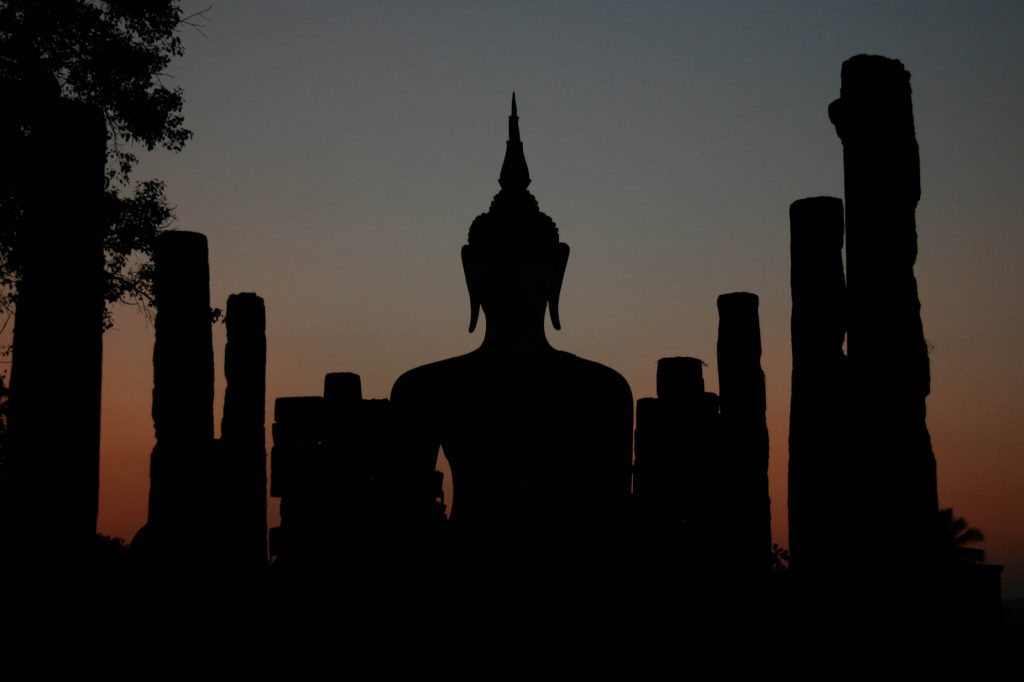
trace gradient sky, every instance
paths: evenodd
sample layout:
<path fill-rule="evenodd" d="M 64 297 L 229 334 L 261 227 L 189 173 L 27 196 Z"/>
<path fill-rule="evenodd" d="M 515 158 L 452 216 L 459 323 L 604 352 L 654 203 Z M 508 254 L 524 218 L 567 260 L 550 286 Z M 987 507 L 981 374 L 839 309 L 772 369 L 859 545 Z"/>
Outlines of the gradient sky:
<path fill-rule="evenodd" d="M 1024 597 L 1024 308 L 1022 160 L 1024 156 L 1024 6 L 1019 2 L 759 2 L 361 3 L 216 1 L 202 34 L 185 29 L 186 55 L 168 70 L 185 92 L 185 118 L 195 136 L 182 153 L 148 153 L 137 176 L 164 178 L 180 229 L 203 231 L 209 238 L 214 306 L 236 291 L 255 291 L 266 299 L 268 314 L 268 423 L 274 397 L 320 393 L 326 371 L 361 373 L 365 397 L 387 397 L 394 379 L 413 366 L 472 350 L 483 336 L 466 334 L 469 308 L 459 257 L 471 220 L 490 205 L 503 155 L 510 95 L 515 89 L 533 192 L 572 249 L 561 302 L 563 332 L 548 331 L 553 345 L 616 368 L 629 380 L 635 398 L 654 395 L 656 361 L 666 355 L 703 357 L 709 390 L 717 390 L 715 299 L 721 293 L 744 290 L 759 294 L 771 446 L 770 473 L 774 540 L 786 545 L 786 476 L 790 369 L 788 204 L 816 194 L 842 196 L 842 148 L 825 110 L 839 94 L 841 62 L 860 52 L 899 58 L 910 71 L 922 176 L 917 273 L 933 377 L 928 416 L 938 467 L 940 501 L 986 532 L 988 560 L 1005 564 L 1004 595 Z M 130 538 L 145 520 L 150 448 L 153 330 L 133 308 L 123 308 L 106 340 L 100 530 Z M 218 424 L 223 388 L 223 325 L 216 326 Z M 870 562 L 873 528 L 865 528 L 859 557 Z M 210 4 L 188 0 L 186 14 Z"/>

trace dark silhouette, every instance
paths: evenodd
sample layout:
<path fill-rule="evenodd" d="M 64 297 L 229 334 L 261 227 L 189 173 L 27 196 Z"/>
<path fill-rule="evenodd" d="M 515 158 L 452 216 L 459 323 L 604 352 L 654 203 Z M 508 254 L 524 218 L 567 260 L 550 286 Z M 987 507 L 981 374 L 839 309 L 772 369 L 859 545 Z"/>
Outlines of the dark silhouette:
<path fill-rule="evenodd" d="M 280 562 L 316 563 L 305 558 L 326 544 L 327 532 L 320 528 L 328 527 L 335 516 L 316 487 L 329 486 L 337 491 L 340 481 L 324 481 L 324 472 L 316 468 L 320 455 L 320 446 L 323 440 L 324 399 L 320 396 L 276 398 L 272 430 L 274 443 L 271 453 L 271 477 L 270 494 L 281 499 L 280 507 L 281 525 L 270 530 L 270 555 Z"/>
<path fill-rule="evenodd" d="M 176 231 L 161 234 L 156 241 L 154 290 L 157 309 L 154 352 L 154 383 L 152 412 L 157 442 L 152 453 L 148 521 L 132 543 L 138 549 L 167 561 L 180 561 L 193 554 L 207 549 L 200 540 L 211 536 L 196 531 L 207 522 L 210 486 L 218 477 L 212 475 L 214 372 L 207 241 L 204 234 Z"/>
<path fill-rule="evenodd" d="M 658 362 L 657 383 L 658 398 L 643 398 L 637 402 L 636 455 L 634 486 L 635 529 L 644 537 L 644 562 L 672 567 L 669 573 L 683 569 L 701 581 L 735 579 L 742 583 L 765 578 L 773 564 L 767 475 L 768 453 L 764 376 L 760 366 L 760 336 L 756 295 L 741 292 L 723 295 L 718 300 L 720 319 L 718 346 L 719 376 L 722 398 L 704 390 L 703 361 L 688 357 L 663 358 Z M 685 555 L 700 547 L 701 563 Z"/>
<path fill-rule="evenodd" d="M 564 557 L 597 541 L 615 546 L 614 529 L 623 522 L 630 491 L 632 400 L 628 383 L 614 370 L 553 348 L 546 339 L 544 327 L 545 307 L 556 330 L 560 328 L 558 301 L 569 252 L 568 245 L 559 241 L 555 222 L 543 213 L 527 188 L 530 179 L 520 137 L 514 96 L 507 147 L 499 179 L 500 189 L 487 212 L 474 219 L 461 254 L 471 303 L 470 332 L 476 328 L 480 307 L 487 317 L 484 343 L 474 352 L 411 370 L 395 381 L 391 399 L 404 425 L 403 454 L 412 470 L 432 473 L 441 445 L 451 466 L 455 493 L 450 512 L 451 527 L 462 547 L 505 552 L 512 557 L 525 548 L 548 550 L 521 555 L 528 561 L 560 552 Z"/>
<path fill-rule="evenodd" d="M 151 257 L 155 237 L 173 218 L 160 180 L 132 181 L 138 145 L 179 151 L 192 134 L 183 126 L 181 89 L 165 87 L 169 63 L 184 53 L 180 29 L 187 25 L 196 27 L 203 13 L 184 17 L 177 0 L 151 0 L 145 3 L 81 0 L 42 3 L 35 0 L 5 0 L 0 6 L 0 90 L 7 105 L 1 115 L 4 138 L 24 128 L 10 125 L 11 119 L 30 113 L 36 106 L 52 107 L 51 100 L 86 105 L 102 112 L 101 123 L 108 133 L 104 140 L 106 173 L 101 180 L 102 202 L 99 221 L 108 275 L 103 285 L 107 303 L 130 301 L 145 307 L 152 303 Z M 5 159 L 0 199 L 0 303 L 9 310 L 15 303 L 23 259 L 18 251 L 17 233 L 34 226 L 21 220 L 19 178 L 26 166 L 8 156 L 12 148 L 4 143 Z M 64 161 L 63 151 L 34 158 L 40 168 L 53 169 Z M 47 189 L 52 193 L 56 178 L 50 177 Z M 64 238 L 48 232 L 50 243 Z M 110 312 L 106 311 L 105 324 L 111 324 Z"/>
<path fill-rule="evenodd" d="M 682 401 L 708 399 L 714 394 L 705 393 L 704 388 L 703 370 L 704 364 L 702 360 L 690 357 L 667 357 L 659 359 L 657 364 L 656 381 L 656 391 L 658 399 L 669 401 Z M 717 413 L 717 400 L 713 400 L 715 410 Z"/>
<path fill-rule="evenodd" d="M 820 591 L 841 582 L 851 593 L 850 618 L 885 616 L 886 622 L 901 627 L 994 627 L 999 624 L 999 566 L 985 566 L 955 559 L 950 552 L 951 513 L 939 516 L 934 459 L 925 418 L 931 376 L 914 271 L 917 249 L 915 212 L 920 193 L 918 149 L 915 137 L 908 74 L 898 60 L 860 54 L 843 63 L 841 97 L 829 106 L 829 115 L 844 145 L 846 280 L 840 255 L 844 229 L 841 201 L 827 197 L 805 199 L 791 205 L 793 377 L 790 446 L 790 518 L 794 568 L 805 621 L 823 616 Z M 865 527 L 885 530 L 872 538 L 872 552 L 883 560 L 875 562 L 854 561 L 854 541 Z M 847 356 L 842 351 L 844 332 L 847 337 Z"/>
<path fill-rule="evenodd" d="M 940 509 L 937 519 L 937 529 L 941 555 L 948 558 L 952 558 L 973 563 L 979 563 L 984 562 L 985 555 L 984 550 L 966 545 L 979 543 L 984 541 L 984 534 L 977 528 L 970 527 L 965 518 L 954 515 L 954 511 L 952 507 Z"/>
<path fill-rule="evenodd" d="M 791 557 L 789 550 L 774 542 L 771 549 L 772 565 L 772 570 L 776 572 L 782 571 L 786 571 L 790 569 Z"/>
<path fill-rule="evenodd" d="M 846 331 L 846 285 L 842 256 L 844 225 L 842 200 L 830 196 L 799 200 L 790 205 L 792 317 L 792 382 L 789 442 L 789 531 L 793 570 L 823 576 L 848 564 L 861 493 L 853 481 L 847 434 L 847 391 L 846 358 L 843 348 Z"/>
<path fill-rule="evenodd" d="M 715 512 L 718 482 L 715 478 L 715 468 L 718 462 L 720 433 L 718 396 L 704 390 L 703 361 L 688 357 L 660 358 L 657 368 L 657 398 L 643 398 L 637 401 L 635 445 L 634 504 L 636 512 L 635 529 L 644 536 L 644 551 L 651 562 L 671 565 L 678 571 L 677 558 L 692 566 L 692 562 L 683 555 L 694 547 L 700 547 L 703 554 L 712 554 L 711 546 L 717 530 Z M 699 563 L 717 568 L 717 559 L 706 563 L 707 555 Z"/>
<path fill-rule="evenodd" d="M 43 560 L 64 560 L 85 554 L 95 537 L 98 498 L 102 344 L 104 293 L 102 202 L 103 198 L 105 133 L 101 111 L 85 104 L 63 100 L 51 92 L 37 92 L 35 97 L 6 109 L 2 126 L 10 156 L 5 159 L 4 208 L 15 202 L 18 215 L 16 228 L 5 220 L 6 236 L 16 236 L 20 281 L 10 389 L 9 434 L 4 524 L 19 547 L 36 549 L 25 553 Z M 61 187 L 59 199 L 53 195 L 54 187 Z"/>
<path fill-rule="evenodd" d="M 263 299 L 254 293 L 240 293 L 229 296 L 226 310 L 227 344 L 225 350 L 224 370 L 226 381 L 218 466 L 222 480 L 221 491 L 214 494 L 214 501 L 221 506 L 224 523 L 222 546 L 227 561 L 250 567 L 266 566 L 267 560 L 267 500 L 265 429 L 266 361 L 266 313 Z"/>
<path fill-rule="evenodd" d="M 506 614 L 519 596 L 546 607 L 576 584 L 599 585 L 602 607 L 624 596 L 698 620 L 742 612 L 755 623 L 838 623 L 870 617 L 888 626 L 998 626 L 1001 566 L 984 565 L 982 551 L 963 546 L 983 536 L 937 503 L 934 460 L 924 416 L 930 374 L 914 274 L 919 178 L 908 75 L 897 60 L 861 55 L 844 63 L 841 96 L 828 110 L 844 145 L 846 204 L 829 196 L 791 204 L 793 381 L 790 439 L 790 502 L 793 555 L 771 541 L 765 391 L 757 295 L 741 292 L 719 296 L 718 365 L 721 398 L 705 390 L 701 360 L 663 357 L 658 363 L 657 396 L 638 402 L 633 463 L 632 392 L 618 372 L 551 347 L 545 333 L 545 311 L 560 330 L 559 299 L 570 249 L 532 195 L 514 97 L 498 194 L 471 226 L 462 259 L 470 300 L 470 333 L 486 315 L 486 334 L 477 351 L 407 371 L 394 383 L 391 400 L 364 399 L 358 374 L 327 374 L 322 396 L 278 398 L 274 406 L 271 495 L 281 498 L 281 522 L 267 546 L 265 416 L 267 339 L 264 301 L 251 292 L 227 300 L 226 390 L 221 440 L 213 440 L 213 359 L 207 242 L 201 233 L 167 232 L 155 238 L 153 292 L 157 309 L 152 412 L 157 439 L 152 455 L 149 519 L 126 553 L 123 541 L 95 535 L 104 296 L 112 297 L 103 266 L 126 266 L 117 239 L 130 239 L 145 254 L 149 241 L 129 236 L 152 226 L 160 191 L 135 205 L 146 217 L 111 239 L 103 210 L 105 134 L 101 108 L 73 100 L 50 78 L 10 80 L 10 64 L 0 59 L 0 86 L 20 94 L 24 105 L 0 111 L 0 140 L 11 155 L 0 185 L 0 255 L 17 252 L 18 314 L 8 434 L 0 427 L 0 518 L 8 561 L 118 571 L 143 564 L 202 570 L 258 571 L 274 556 L 274 575 L 343 577 L 346 589 L 436 601 L 436 585 L 457 590 L 499 577 L 509 603 L 488 601 L 481 607 Z M 443 446 L 457 491 L 448 521 L 436 459 Z M 182 134 L 180 122 L 157 116 L 148 144 Z M 864 528 L 885 530 L 872 538 L 872 560 L 853 554 Z M 820 595 L 839 586 L 850 602 L 838 616 Z M 128 31 L 164 31 L 124 16 Z M 145 266 L 132 290 L 145 296 Z M 131 125 L 107 114 L 117 134 Z M 19 40 L 4 33 L 0 55 Z M 844 231 L 848 236 L 846 274 L 842 258 Z M 5 4 L 0 21 L 13 20 Z"/>
<path fill-rule="evenodd" d="M 879 549 L 909 571 L 918 570 L 932 555 L 929 538 L 938 509 L 934 458 L 925 419 L 925 401 L 930 389 L 928 352 L 922 328 L 914 267 L 917 254 L 915 211 L 920 195 L 919 157 L 914 129 L 909 74 L 898 60 L 861 54 L 843 62 L 841 96 L 829 106 L 829 115 L 843 144 L 846 218 L 848 337 L 851 451 L 859 464 L 853 473 L 860 496 L 872 502 L 862 510 L 870 524 L 890 528 Z"/>
<path fill-rule="evenodd" d="M 11 424 L 5 480 L 0 489 L 0 532 L 24 550 L 21 555 L 44 561 L 90 556 L 95 534 L 98 497 L 102 330 L 112 322 L 106 304 L 128 299 L 146 307 L 152 298 L 150 257 L 156 235 L 172 218 L 159 181 L 148 180 L 129 188 L 136 160 L 133 144 L 179 150 L 191 134 L 182 126 L 180 89 L 165 89 L 159 78 L 173 57 L 183 54 L 177 27 L 195 20 L 183 17 L 175 0 L 145 3 L 71 1 L 55 3 L 9 0 L 0 4 L 0 87 L 5 105 L 0 113 L 0 147 L 5 153 L 0 175 L 0 305 L 7 313 L 17 309 L 11 388 Z"/>
<path fill-rule="evenodd" d="M 272 457 L 271 495 L 281 497 L 281 526 L 271 531 L 271 553 L 277 567 L 291 571 L 347 570 L 372 578 L 381 567 L 401 565 L 421 569 L 428 553 L 440 539 L 445 510 L 440 498 L 441 472 L 412 469 L 400 448 L 400 431 L 389 400 L 362 400 L 359 375 L 333 372 L 325 377 L 324 396 L 280 398 L 275 402 L 274 445 Z"/>
<path fill-rule="evenodd" d="M 4 375 L 0 373 L 0 519 L 4 511 L 4 502 L 7 498 L 6 483 L 7 462 L 9 450 L 8 441 L 8 424 L 9 394 Z M 0 521 L 0 527 L 3 527 L 3 521 Z"/>
<path fill-rule="evenodd" d="M 114 574 L 123 574 L 131 570 L 133 566 L 133 559 L 128 545 L 122 538 L 109 536 L 97 532 L 93 542 L 91 562 L 96 570 Z"/>
<path fill-rule="evenodd" d="M 761 345 L 757 295 L 745 292 L 720 295 L 717 302 L 720 317 L 717 347 L 722 435 L 722 484 L 719 512 L 722 524 L 718 539 L 724 550 L 722 558 L 728 568 L 740 572 L 764 576 L 771 566 L 771 531 L 767 473 L 769 453 L 768 431 L 765 414 L 766 406 L 765 377 L 760 363 Z"/>
<path fill-rule="evenodd" d="M 935 532 L 936 550 L 941 570 L 941 581 L 934 598 L 944 611 L 942 622 L 958 628 L 985 631 L 995 630 L 1002 625 L 1003 607 L 1001 596 L 1001 565 L 984 564 L 985 554 L 982 549 L 968 546 L 984 541 L 984 535 L 979 529 L 971 527 L 964 518 L 956 516 L 952 508 L 941 508 L 935 518 Z"/>

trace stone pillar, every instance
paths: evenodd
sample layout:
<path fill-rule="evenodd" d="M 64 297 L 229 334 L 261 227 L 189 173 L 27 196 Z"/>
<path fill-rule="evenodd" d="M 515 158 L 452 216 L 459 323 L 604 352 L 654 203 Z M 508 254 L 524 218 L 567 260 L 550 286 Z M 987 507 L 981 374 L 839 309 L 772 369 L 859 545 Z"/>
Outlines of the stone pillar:
<path fill-rule="evenodd" d="M 373 521 L 371 489 L 374 483 L 373 461 L 364 450 L 363 443 L 371 426 L 363 418 L 363 404 L 360 375 L 348 372 L 328 373 L 324 379 L 324 404 L 323 455 L 319 476 L 335 491 L 330 509 L 324 509 L 324 515 L 329 516 L 334 538 L 330 550 L 332 554 L 346 557 L 349 566 L 353 555 L 363 556 Z"/>
<path fill-rule="evenodd" d="M 211 480 L 218 480 L 212 461 L 214 373 L 207 240 L 203 234 L 170 230 L 158 236 L 154 253 L 155 276 L 154 289 L 157 311 L 155 326 L 153 407 L 152 411 L 157 441 L 152 454 L 148 523 L 134 543 L 142 550 L 158 554 L 162 560 L 181 561 L 194 558 L 196 552 L 205 550 L 200 539 L 209 536 L 207 514 Z"/>
<path fill-rule="evenodd" d="M 718 397 L 704 391 L 702 360 L 686 357 L 673 357 L 659 359 L 657 374 L 657 397 L 638 400 L 635 439 L 635 461 L 634 498 L 637 522 L 656 563 L 666 561 L 658 555 L 676 556 L 699 547 L 702 553 L 715 532 L 714 501 Z"/>
<path fill-rule="evenodd" d="M 324 384 L 324 400 L 329 403 L 339 405 L 351 406 L 362 400 L 361 385 L 361 379 L 359 374 L 348 372 L 336 372 L 325 375 Z"/>
<path fill-rule="evenodd" d="M 922 327 L 914 268 L 917 252 L 915 212 L 920 195 L 919 157 L 914 128 L 909 74 L 898 60 L 860 54 L 843 63 L 841 96 L 829 106 L 829 115 L 843 143 L 847 242 L 847 275 L 849 310 L 848 353 L 850 368 L 851 404 L 849 430 L 854 456 L 862 472 L 860 496 L 865 502 L 860 518 L 864 527 L 883 530 L 874 551 L 895 560 L 915 564 L 925 556 L 938 509 L 934 458 L 925 419 L 925 400 L 930 390 L 929 358 Z"/>
<path fill-rule="evenodd" d="M 725 559 L 727 569 L 743 573 L 767 573 L 771 564 L 771 543 L 770 506 L 767 474 L 769 450 L 766 410 L 765 378 L 760 364 L 761 346 L 758 313 L 758 297 L 752 293 L 739 292 L 719 296 L 717 302 L 720 317 L 717 348 L 722 425 L 722 466 L 726 475 L 720 516 L 728 541 Z"/>
<path fill-rule="evenodd" d="M 690 402 L 702 400 L 704 392 L 703 363 L 700 359 L 689 357 L 667 357 L 659 359 L 657 364 L 656 389 L 658 399 L 673 402 Z"/>
<path fill-rule="evenodd" d="M 846 288 L 842 256 L 843 240 L 843 204 L 839 198 L 817 197 L 799 200 L 790 205 L 792 319 L 792 381 L 789 444 L 789 520 L 790 566 L 794 571 L 814 573 L 833 570 L 849 560 L 849 541 L 855 531 L 856 513 L 861 506 L 861 493 L 849 477 L 856 464 L 850 461 L 848 447 L 846 388 L 846 359 L 843 348 L 846 329 Z"/>
<path fill-rule="evenodd" d="M 362 400 L 360 376 L 352 373 L 332 373 L 325 376 L 324 397 L 280 398 L 276 401 L 272 463 L 271 495 L 281 498 L 282 527 L 271 530 L 272 552 L 282 567 L 343 569 L 372 577 L 376 571 L 400 565 L 415 573 L 412 567 L 422 565 L 445 520 L 440 472 L 412 470 L 399 441 L 403 433 L 390 400 Z"/>
<path fill-rule="evenodd" d="M 15 105 L 32 111 L 31 134 L 22 136 L 23 159 L 16 153 L 3 162 L 18 165 L 22 217 L 17 224 L 15 259 L 21 266 L 15 326 L 10 398 L 7 519 L 18 556 L 41 561 L 71 559 L 88 550 L 95 537 L 98 505 L 103 316 L 105 285 L 103 242 L 105 230 L 103 207 L 106 131 L 101 111 L 84 104 L 53 97 L 34 103 L 19 101 Z"/>
<path fill-rule="evenodd" d="M 252 567 L 265 566 L 267 562 L 267 496 L 265 435 L 266 355 L 266 313 L 263 299 L 254 293 L 238 293 L 228 297 L 225 321 L 227 329 L 227 342 L 225 352 L 225 370 L 226 385 L 221 432 L 221 453 L 224 490 L 222 495 L 215 495 L 215 499 L 228 502 L 224 509 L 225 523 L 224 543 L 229 545 L 227 555 L 232 564 Z"/>
<path fill-rule="evenodd" d="M 327 486 L 321 469 L 324 415 L 324 399 L 318 396 L 277 398 L 275 402 L 275 420 L 272 427 L 273 447 L 271 454 L 271 495 L 280 498 L 281 526 L 273 529 L 270 535 L 272 554 L 280 565 L 285 567 L 308 566 L 314 563 L 324 543 L 335 540 L 321 533 L 324 511 L 329 500 L 323 500 L 319 491 Z"/>

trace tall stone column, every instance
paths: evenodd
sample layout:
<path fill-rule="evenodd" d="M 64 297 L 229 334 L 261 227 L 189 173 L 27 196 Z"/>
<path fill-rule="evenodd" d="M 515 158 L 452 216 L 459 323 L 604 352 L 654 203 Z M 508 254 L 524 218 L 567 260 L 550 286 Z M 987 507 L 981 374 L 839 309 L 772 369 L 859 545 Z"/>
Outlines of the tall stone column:
<path fill-rule="evenodd" d="M 788 489 L 790 568 L 806 574 L 833 570 L 849 561 L 848 546 L 853 533 L 863 531 L 854 527 L 857 511 L 861 505 L 861 493 L 850 477 L 857 464 L 850 461 L 848 447 L 846 387 L 846 358 L 843 347 L 846 330 L 846 288 L 842 254 L 844 229 L 842 200 L 831 197 L 814 197 L 793 202 L 790 207 L 792 317 L 792 383 L 789 440 L 789 485 Z"/>
<path fill-rule="evenodd" d="M 106 130 L 102 112 L 84 104 L 53 97 L 37 102 L 16 101 L 11 105 L 32 110 L 31 132 L 23 141 L 24 159 L 9 157 L 3 162 L 19 165 L 23 218 L 17 223 L 17 259 L 22 263 L 16 315 L 10 397 L 7 519 L 20 555 L 43 561 L 80 556 L 95 538 L 98 505 L 103 313 L 105 288 L 102 203 L 104 188 Z"/>
<path fill-rule="evenodd" d="M 760 364 L 761 348 L 757 295 L 739 292 L 719 296 L 717 302 L 720 317 L 717 347 L 723 442 L 722 465 L 728 478 L 724 482 L 721 515 L 728 539 L 727 556 L 731 569 L 743 573 L 767 573 L 771 563 L 771 534 L 768 471 L 769 444 L 765 412 L 766 408 L 765 378 Z"/>
<path fill-rule="evenodd" d="M 829 106 L 829 115 L 843 144 L 845 187 L 849 316 L 848 347 L 851 387 L 850 438 L 862 477 L 863 521 L 869 528 L 884 529 L 875 551 L 911 565 L 924 558 L 937 512 L 935 463 L 925 419 L 925 400 L 930 390 L 929 358 L 920 316 L 920 305 L 913 268 L 917 254 L 915 211 L 920 195 L 919 157 L 914 128 L 909 74 L 898 60 L 861 54 L 843 63 L 841 96 Z"/>
<path fill-rule="evenodd" d="M 173 230 L 158 236 L 154 253 L 155 273 L 154 289 L 157 311 L 155 326 L 153 406 L 152 411 L 157 441 L 152 454 L 148 525 L 135 542 L 167 559 L 183 560 L 201 548 L 203 538 L 210 534 L 206 525 L 211 483 L 219 478 L 212 460 L 214 371 L 207 240 L 203 234 Z"/>
<path fill-rule="evenodd" d="M 265 429 L 266 359 L 267 350 L 265 305 L 263 299 L 254 293 L 240 293 L 229 296 L 226 311 L 227 342 L 225 352 L 225 370 L 226 385 L 221 432 L 221 454 L 225 489 L 222 496 L 214 496 L 230 503 L 224 510 L 226 524 L 224 540 L 229 546 L 229 561 L 244 566 L 265 566 L 267 562 L 267 496 Z"/>

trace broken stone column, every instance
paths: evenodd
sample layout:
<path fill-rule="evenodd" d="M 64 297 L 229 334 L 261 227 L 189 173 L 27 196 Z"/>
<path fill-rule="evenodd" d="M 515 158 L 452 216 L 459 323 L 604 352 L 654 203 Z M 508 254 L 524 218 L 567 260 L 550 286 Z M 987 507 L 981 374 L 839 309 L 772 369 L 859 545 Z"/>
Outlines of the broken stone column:
<path fill-rule="evenodd" d="M 362 400 L 361 385 L 361 379 L 359 374 L 348 372 L 335 372 L 325 375 L 324 384 L 324 400 L 329 403 L 337 405 L 350 407 Z"/>
<path fill-rule="evenodd" d="M 238 293 L 228 297 L 226 313 L 227 341 L 224 360 L 226 384 L 221 433 L 221 459 L 223 494 L 214 497 L 224 502 L 224 541 L 228 562 L 242 566 L 259 567 L 267 564 L 267 535 L 265 419 L 266 371 L 266 313 L 263 299 L 254 293 Z"/>
<path fill-rule="evenodd" d="M 685 357 L 672 357 L 659 359 L 657 374 L 657 398 L 643 398 L 638 401 L 635 440 L 634 502 L 637 522 L 655 562 L 666 561 L 659 555 L 676 556 L 704 545 L 715 533 L 714 502 L 714 464 L 716 456 L 718 397 L 704 391 L 701 359 Z"/>
<path fill-rule="evenodd" d="M 656 391 L 658 399 L 673 402 L 689 402 L 701 400 L 704 393 L 703 363 L 700 359 L 689 357 L 668 357 L 659 359 L 657 364 L 656 383 Z"/>
<path fill-rule="evenodd" d="M 766 406 L 765 380 L 761 365 L 761 345 L 758 312 L 758 297 L 751 293 L 739 292 L 718 296 L 719 324 L 717 349 L 722 427 L 722 445 L 721 466 L 726 477 L 721 501 L 722 539 L 728 543 L 723 549 L 727 570 L 755 574 L 766 573 L 771 567 L 771 534 L 768 474 L 769 443 L 765 412 Z"/>
<path fill-rule="evenodd" d="M 389 399 L 359 399 L 359 375 L 338 373 L 328 376 L 325 385 L 325 401 L 329 403 L 329 424 L 326 431 L 325 445 L 329 444 L 333 481 L 347 491 L 340 502 L 338 527 L 345 529 L 349 541 L 345 550 L 358 556 L 363 567 L 384 566 L 391 562 L 420 564 L 428 553 L 433 552 L 445 522 L 441 474 L 432 468 L 419 468 L 406 454 L 402 440 L 406 430 Z M 331 402 L 326 399 L 328 393 L 336 396 Z"/>
<path fill-rule="evenodd" d="M 848 298 L 849 304 L 848 352 L 850 371 L 850 438 L 861 475 L 862 525 L 886 530 L 875 550 L 899 563 L 915 564 L 927 554 L 929 534 L 938 510 L 934 458 L 925 419 L 925 400 L 930 390 L 929 362 L 913 268 L 917 254 L 915 211 L 920 195 L 919 161 L 911 101 L 910 76 L 899 61 L 879 56 L 860 55 L 843 62 L 841 96 L 829 106 L 829 115 L 843 144 L 845 188 Z"/>
<path fill-rule="evenodd" d="M 307 569 L 342 568 L 372 577 L 377 570 L 400 565 L 410 568 L 421 565 L 438 540 L 439 529 L 445 521 L 441 473 L 411 468 L 400 443 L 403 433 L 390 400 L 363 400 L 359 374 L 338 372 L 325 375 L 324 397 L 278 398 L 273 433 L 271 495 L 280 497 L 282 525 L 271 532 L 271 553 L 282 567 Z"/>
<path fill-rule="evenodd" d="M 151 460 L 149 512 L 147 525 L 135 541 L 140 548 L 165 560 L 180 561 L 204 549 L 202 539 L 208 537 L 208 501 L 211 494 L 210 481 L 219 479 L 212 461 L 214 372 L 207 240 L 203 234 L 172 230 L 159 235 L 154 252 L 155 277 L 154 290 L 157 312 L 155 327 L 153 407 L 152 411 L 157 441 Z"/>
<path fill-rule="evenodd" d="M 325 499 L 322 492 L 327 486 L 321 469 L 324 415 L 324 399 L 319 396 L 277 398 L 275 402 L 275 420 L 272 427 L 273 445 L 271 456 L 271 495 L 280 498 L 281 525 L 270 532 L 271 554 L 280 566 L 293 567 L 313 565 L 322 553 L 325 543 L 336 541 L 322 530 L 325 526 L 324 517 L 331 500 Z"/>
<path fill-rule="evenodd" d="M 363 404 L 360 375 L 348 372 L 327 373 L 324 380 L 323 456 L 320 475 L 340 494 L 336 494 L 331 509 L 323 512 L 330 515 L 335 537 L 335 554 L 343 555 L 362 554 L 369 534 L 372 503 L 371 490 L 374 483 L 373 461 L 364 451 L 365 431 L 370 427 L 363 418 Z"/>
<path fill-rule="evenodd" d="M 3 163 L 16 166 L 15 197 L 22 213 L 16 224 L 16 249 L 12 257 L 20 263 L 11 378 L 6 493 L 4 523 L 17 549 L 13 555 L 33 561 L 76 560 L 89 550 L 95 539 L 98 505 L 103 313 L 106 284 L 103 245 L 105 230 L 103 210 L 106 128 L 101 111 L 81 103 L 65 101 L 54 94 L 34 102 L 17 99 L 11 105 L 30 118 L 16 134 L 19 143 Z"/>
<path fill-rule="evenodd" d="M 814 573 L 834 570 L 849 560 L 848 550 L 851 534 L 863 530 L 854 528 L 857 511 L 861 505 L 861 494 L 849 475 L 856 465 L 849 460 L 846 397 L 846 359 L 843 348 L 846 329 L 846 289 L 842 255 L 844 226 L 842 200 L 831 197 L 814 197 L 793 202 L 790 207 L 792 317 L 792 381 L 789 444 L 789 487 L 788 491 L 790 566 L 795 572 Z"/>

